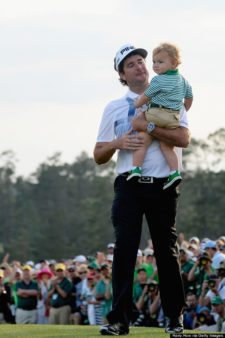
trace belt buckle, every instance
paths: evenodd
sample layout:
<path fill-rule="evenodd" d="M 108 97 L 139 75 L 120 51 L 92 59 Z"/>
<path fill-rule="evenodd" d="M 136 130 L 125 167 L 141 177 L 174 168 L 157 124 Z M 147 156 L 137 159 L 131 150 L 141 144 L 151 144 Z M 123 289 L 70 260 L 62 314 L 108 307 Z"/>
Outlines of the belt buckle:
<path fill-rule="evenodd" d="M 145 183 L 143 184 L 148 183 L 149 184 L 150 182 L 150 184 L 154 183 L 154 178 L 153 177 L 143 176 L 139 178 L 138 182 L 141 183 Z"/>

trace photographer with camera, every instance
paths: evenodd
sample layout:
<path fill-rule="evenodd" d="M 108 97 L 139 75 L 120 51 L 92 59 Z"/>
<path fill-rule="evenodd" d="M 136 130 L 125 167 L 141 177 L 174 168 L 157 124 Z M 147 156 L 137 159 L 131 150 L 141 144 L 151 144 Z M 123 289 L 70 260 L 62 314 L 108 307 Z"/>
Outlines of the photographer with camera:
<path fill-rule="evenodd" d="M 211 314 L 213 315 L 215 323 L 211 325 L 203 325 L 198 327 L 197 329 L 201 331 L 214 332 L 225 332 L 225 306 L 223 300 L 219 297 L 221 296 L 214 296 L 211 301 L 212 309 L 212 310 Z"/>
<path fill-rule="evenodd" d="M 202 292 L 199 298 L 199 301 L 202 306 L 211 306 L 211 302 L 213 298 L 213 297 L 218 296 L 225 302 L 225 261 L 224 261 L 220 263 L 219 267 L 216 271 L 216 275 L 214 275 L 210 276 L 208 281 L 204 281 L 202 289 Z"/>
<path fill-rule="evenodd" d="M 209 326 L 213 325 L 216 323 L 213 315 L 211 312 L 211 309 L 207 307 L 201 307 L 201 308 L 195 319 L 196 321 L 194 327 L 196 329 L 203 331 L 207 331 Z"/>
<path fill-rule="evenodd" d="M 207 253 L 203 252 L 197 259 L 190 271 L 189 270 L 188 277 L 188 281 L 193 282 L 191 281 L 195 281 L 195 285 L 196 295 L 198 297 L 201 295 L 202 289 L 203 284 L 204 280 L 208 280 L 210 275 L 214 273 L 216 273 L 215 272 L 211 265 L 211 259 Z"/>
<path fill-rule="evenodd" d="M 137 302 L 136 303 L 136 307 L 139 313 L 138 317 L 137 318 L 133 324 L 133 326 L 141 326 L 156 327 L 163 326 L 164 324 L 164 317 L 161 305 L 161 301 L 160 297 L 158 283 L 153 280 L 148 283 L 144 284 L 142 284 L 142 293 Z"/>

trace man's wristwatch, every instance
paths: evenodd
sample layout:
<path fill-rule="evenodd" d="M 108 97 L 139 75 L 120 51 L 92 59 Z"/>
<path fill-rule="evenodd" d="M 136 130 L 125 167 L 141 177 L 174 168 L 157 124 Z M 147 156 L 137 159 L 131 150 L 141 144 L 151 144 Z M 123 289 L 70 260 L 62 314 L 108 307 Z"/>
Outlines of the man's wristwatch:
<path fill-rule="evenodd" d="M 151 122 L 149 124 L 148 122 L 147 129 L 147 133 L 150 135 L 155 128 L 155 124 Z"/>

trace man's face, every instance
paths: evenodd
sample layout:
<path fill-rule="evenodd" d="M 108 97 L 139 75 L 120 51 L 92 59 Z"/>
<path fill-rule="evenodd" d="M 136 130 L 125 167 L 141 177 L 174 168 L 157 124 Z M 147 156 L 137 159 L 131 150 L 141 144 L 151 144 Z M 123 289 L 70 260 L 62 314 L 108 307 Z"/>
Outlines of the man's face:
<path fill-rule="evenodd" d="M 142 56 L 138 55 L 133 55 L 131 56 L 126 58 L 124 62 L 123 68 L 123 72 L 121 73 L 120 74 L 121 79 L 125 80 L 127 83 L 129 87 L 135 85 L 135 84 L 139 84 L 143 85 L 143 84 L 148 82 L 148 78 L 149 74 L 147 69 L 146 66 L 145 60 Z"/>

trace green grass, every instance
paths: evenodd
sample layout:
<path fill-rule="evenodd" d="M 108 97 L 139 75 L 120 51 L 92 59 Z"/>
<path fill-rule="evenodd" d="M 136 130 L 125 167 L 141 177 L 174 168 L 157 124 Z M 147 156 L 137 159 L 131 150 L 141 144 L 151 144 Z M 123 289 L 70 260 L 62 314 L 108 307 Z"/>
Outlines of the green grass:
<path fill-rule="evenodd" d="M 0 326 L 0 337 L 5 338 L 65 338 L 63 337 L 70 338 L 89 338 L 97 338 L 104 337 L 99 334 L 99 326 L 87 326 L 65 325 L 9 325 L 5 324 Z M 171 336 L 169 334 L 165 334 L 163 329 L 153 328 L 146 328 L 144 327 L 140 328 L 134 327 L 130 327 L 130 334 L 126 337 L 137 338 L 168 338 Z M 193 333 L 198 331 L 185 331 L 185 333 Z"/>

